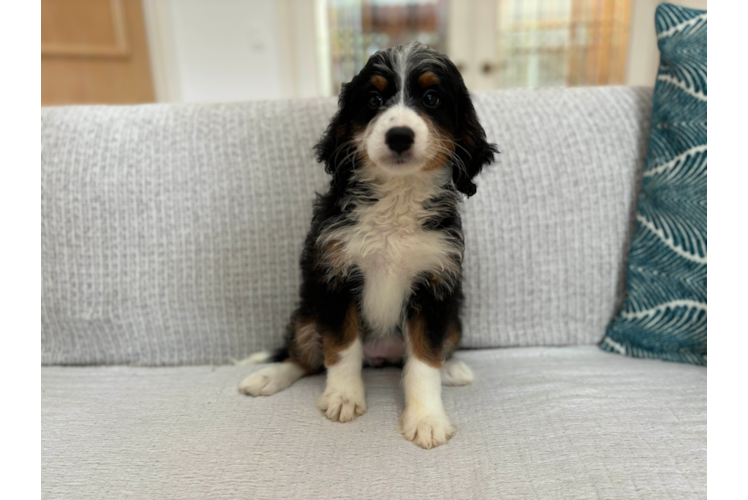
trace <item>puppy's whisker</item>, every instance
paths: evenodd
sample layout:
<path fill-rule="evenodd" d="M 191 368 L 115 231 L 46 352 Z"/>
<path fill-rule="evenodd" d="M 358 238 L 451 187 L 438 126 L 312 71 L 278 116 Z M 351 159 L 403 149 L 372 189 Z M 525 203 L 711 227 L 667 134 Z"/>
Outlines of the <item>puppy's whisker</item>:
<path fill-rule="evenodd" d="M 450 139 L 444 139 L 448 142 L 461 149 L 466 153 L 468 157 L 472 159 L 472 156 L 468 149 L 467 149 L 458 143 Z"/>
<path fill-rule="evenodd" d="M 342 143 L 336 147 L 331 156 L 334 155 L 334 162 L 337 163 L 338 157 L 341 151 L 345 148 L 347 148 L 355 142 L 352 140 L 347 140 Z"/>

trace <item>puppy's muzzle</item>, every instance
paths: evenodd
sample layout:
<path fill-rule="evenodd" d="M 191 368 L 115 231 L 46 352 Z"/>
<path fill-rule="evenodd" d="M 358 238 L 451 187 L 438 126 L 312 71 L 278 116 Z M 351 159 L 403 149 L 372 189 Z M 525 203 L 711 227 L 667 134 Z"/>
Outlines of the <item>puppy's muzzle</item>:
<path fill-rule="evenodd" d="M 415 134 L 413 130 L 409 127 L 393 127 L 387 131 L 385 138 L 385 142 L 390 149 L 398 154 L 401 154 L 410 149 L 414 142 Z"/>

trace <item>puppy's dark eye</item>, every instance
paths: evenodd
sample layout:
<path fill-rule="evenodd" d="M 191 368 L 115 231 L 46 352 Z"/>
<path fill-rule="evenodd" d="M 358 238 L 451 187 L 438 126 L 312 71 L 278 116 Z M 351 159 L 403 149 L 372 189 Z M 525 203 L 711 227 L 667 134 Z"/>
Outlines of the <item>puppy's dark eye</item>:
<path fill-rule="evenodd" d="M 375 92 L 371 92 L 369 96 L 368 103 L 369 107 L 372 109 L 376 109 L 380 108 L 383 104 L 383 100 L 379 93 Z"/>
<path fill-rule="evenodd" d="M 431 90 L 424 94 L 423 98 L 423 102 L 425 106 L 431 108 L 435 108 L 439 106 L 441 101 L 438 95 L 435 91 Z"/>

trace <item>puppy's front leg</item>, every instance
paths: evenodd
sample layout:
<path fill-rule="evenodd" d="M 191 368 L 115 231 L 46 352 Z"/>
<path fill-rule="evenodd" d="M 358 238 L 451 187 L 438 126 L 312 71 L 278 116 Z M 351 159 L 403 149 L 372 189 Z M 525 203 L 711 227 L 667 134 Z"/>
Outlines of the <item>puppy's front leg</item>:
<path fill-rule="evenodd" d="M 355 305 L 352 302 L 345 312 L 345 317 L 340 325 L 335 325 L 323 335 L 323 342 L 324 360 L 327 371 L 326 389 L 317 401 L 317 405 L 331 421 L 349 422 L 367 411 L 363 381 L 361 376 L 363 357 L 363 348 L 360 338 L 360 323 L 359 314 Z"/>
<path fill-rule="evenodd" d="M 442 362 L 442 349 L 441 339 L 443 335 L 438 325 L 428 325 L 424 318 L 418 315 L 408 321 L 407 338 L 408 357 L 404 369 L 404 383 L 406 407 L 400 419 L 398 430 L 407 439 L 424 448 L 429 449 L 445 443 L 455 434 L 456 428 L 446 413 L 441 396 L 441 379 L 440 370 Z"/>

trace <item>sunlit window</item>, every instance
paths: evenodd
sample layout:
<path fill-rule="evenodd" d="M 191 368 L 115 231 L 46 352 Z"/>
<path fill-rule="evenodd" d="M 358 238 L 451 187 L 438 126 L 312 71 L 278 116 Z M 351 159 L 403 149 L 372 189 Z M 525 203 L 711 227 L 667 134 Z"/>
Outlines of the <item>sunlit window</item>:
<path fill-rule="evenodd" d="M 446 51 L 446 0 L 328 0 L 328 26 L 330 37 L 331 78 L 334 89 L 339 89 L 341 84 L 350 80 L 363 66 L 369 56 L 381 49 L 416 40 L 429 45 L 441 51 Z"/>
<path fill-rule="evenodd" d="M 470 75 L 482 77 L 483 86 L 495 88 L 563 86 L 620 84 L 624 82 L 631 6 L 631 0 L 497 0 L 493 3 L 467 0 L 326 0 L 325 5 L 327 38 L 329 42 L 328 60 L 332 94 L 336 93 L 342 83 L 348 81 L 362 68 L 369 56 L 381 48 L 416 40 L 426 43 L 451 56 L 468 80 Z M 493 44 L 490 56 L 471 60 L 471 43 L 484 43 L 487 39 Z M 451 48 L 458 45 L 447 40 L 451 33 L 460 33 L 460 46 L 469 47 L 465 54 L 453 54 Z M 486 16 L 494 17 L 495 23 L 479 22 Z"/>

